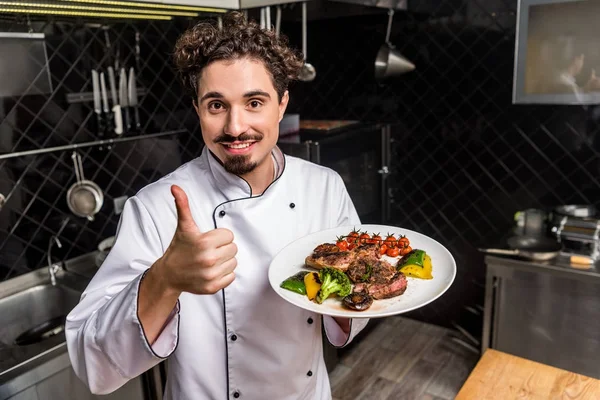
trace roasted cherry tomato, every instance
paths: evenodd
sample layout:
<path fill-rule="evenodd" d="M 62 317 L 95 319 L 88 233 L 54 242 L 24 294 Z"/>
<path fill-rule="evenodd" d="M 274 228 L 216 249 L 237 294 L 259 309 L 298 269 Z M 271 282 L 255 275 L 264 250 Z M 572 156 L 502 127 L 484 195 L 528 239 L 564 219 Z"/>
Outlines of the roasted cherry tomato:
<path fill-rule="evenodd" d="M 400 255 L 403 256 L 407 254 L 412 251 L 412 250 L 411 246 L 407 246 L 401 249 L 400 250 Z"/>
<path fill-rule="evenodd" d="M 385 244 L 389 247 L 387 248 L 394 247 L 397 245 L 397 241 L 395 237 L 395 236 L 392 235 L 388 233 L 388 234 L 385 240 Z"/>
<path fill-rule="evenodd" d="M 398 239 L 398 247 L 403 248 L 409 246 L 410 243 L 407 237 L 403 236 Z"/>
<path fill-rule="evenodd" d="M 396 247 L 391 247 L 393 248 L 388 248 L 386 252 L 386 255 L 390 257 L 397 257 L 400 253 L 400 249 Z"/>
<path fill-rule="evenodd" d="M 361 244 L 368 243 L 368 239 L 369 241 L 371 238 L 371 237 L 368 233 L 364 232 L 362 233 L 361 233 L 359 237 L 359 241 Z"/>
<path fill-rule="evenodd" d="M 382 244 L 380 247 L 380 255 L 382 255 L 386 254 L 386 253 L 388 249 L 387 245 L 386 244 Z"/>
<path fill-rule="evenodd" d="M 354 243 L 358 239 L 359 235 L 358 231 L 354 230 L 348 234 L 346 239 L 348 243 Z"/>
<path fill-rule="evenodd" d="M 381 237 L 378 232 L 377 234 L 373 234 L 369 240 L 368 243 L 373 244 L 380 244 L 381 242 Z"/>
<path fill-rule="evenodd" d="M 351 242 L 353 243 L 349 243 L 348 246 L 348 250 L 350 250 L 354 249 L 357 245 L 357 243 L 355 242 Z"/>
<path fill-rule="evenodd" d="M 339 237 L 337 240 L 336 245 L 340 250 L 341 251 L 346 251 L 348 248 L 349 243 L 342 237 Z"/>

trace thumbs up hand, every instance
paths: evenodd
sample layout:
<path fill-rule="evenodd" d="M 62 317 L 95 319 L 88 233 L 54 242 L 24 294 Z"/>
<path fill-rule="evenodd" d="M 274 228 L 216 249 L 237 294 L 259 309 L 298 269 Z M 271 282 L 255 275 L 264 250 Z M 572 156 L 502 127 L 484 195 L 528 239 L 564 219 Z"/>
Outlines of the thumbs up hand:
<path fill-rule="evenodd" d="M 177 210 L 177 228 L 170 244 L 160 261 L 162 276 L 169 288 L 178 292 L 189 292 L 195 294 L 213 294 L 226 287 L 234 280 L 234 271 L 237 265 L 236 255 L 237 247 L 233 242 L 233 234 L 230 230 L 222 228 L 201 232 L 195 222 L 191 213 L 187 195 L 179 186 L 173 185 L 170 190 L 174 198 Z"/>

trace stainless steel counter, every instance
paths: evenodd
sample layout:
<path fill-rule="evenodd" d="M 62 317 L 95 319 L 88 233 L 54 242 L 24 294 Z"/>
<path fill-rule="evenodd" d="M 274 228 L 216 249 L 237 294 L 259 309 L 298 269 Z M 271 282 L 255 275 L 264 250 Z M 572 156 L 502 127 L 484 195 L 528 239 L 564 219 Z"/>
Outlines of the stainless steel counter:
<path fill-rule="evenodd" d="M 600 309 L 600 269 L 598 263 L 587 269 L 576 268 L 570 264 L 568 258 L 562 257 L 550 262 L 532 262 L 510 258 L 487 256 L 485 262 L 487 266 L 482 351 L 492 348 L 532 360 L 596 378 L 600 378 L 600 321 L 597 314 Z"/>
<path fill-rule="evenodd" d="M 75 375 L 69 360 L 64 332 L 58 329 L 54 335 L 34 343 L 16 344 L 14 338 L 21 332 L 49 317 L 64 316 L 78 303 L 81 294 L 96 271 L 95 261 L 96 253 L 91 253 L 65 262 L 65 270 L 57 273 L 57 286 L 51 286 L 48 270 L 43 268 L 0 283 L 0 307 L 2 311 L 0 318 L 0 400 L 13 399 L 15 395 L 29 399 L 59 400 L 70 398 L 81 400 L 88 400 L 101 398 L 92 394 Z M 108 400 L 151 400 L 161 398 L 160 382 L 156 382 L 158 371 L 151 370 L 109 395 L 101 397 Z"/>

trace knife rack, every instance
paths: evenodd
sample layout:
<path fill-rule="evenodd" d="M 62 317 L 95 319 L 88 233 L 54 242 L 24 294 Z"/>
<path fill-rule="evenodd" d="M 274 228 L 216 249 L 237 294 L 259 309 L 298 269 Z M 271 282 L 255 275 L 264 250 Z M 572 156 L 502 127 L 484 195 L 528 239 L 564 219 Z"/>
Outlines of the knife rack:
<path fill-rule="evenodd" d="M 76 93 L 68 93 L 66 96 L 67 103 L 71 104 L 80 103 L 93 102 L 93 92 L 80 92 Z M 138 97 L 144 96 L 149 91 L 144 87 L 138 87 L 137 90 Z"/>
<path fill-rule="evenodd" d="M 76 150 L 81 148 L 96 147 L 109 146 L 120 143 L 157 138 L 165 136 L 177 135 L 189 132 L 185 129 L 179 129 L 175 130 L 133 136 L 129 136 L 77 143 L 60 146 L 36 149 L 0 154 L 0 160 L 4 160 L 14 158 L 28 156 L 34 156 L 49 153 Z"/>

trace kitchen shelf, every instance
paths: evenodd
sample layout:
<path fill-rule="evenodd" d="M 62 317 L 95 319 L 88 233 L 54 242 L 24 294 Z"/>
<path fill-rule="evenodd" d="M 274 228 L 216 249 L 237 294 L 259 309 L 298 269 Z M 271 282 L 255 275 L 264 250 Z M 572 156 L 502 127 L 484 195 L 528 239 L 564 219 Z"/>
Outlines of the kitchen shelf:
<path fill-rule="evenodd" d="M 66 95 L 66 99 L 69 104 L 81 103 L 92 102 L 93 100 L 93 92 L 79 92 L 77 93 L 70 93 Z M 143 87 L 137 87 L 137 93 L 138 97 L 142 97 L 148 93 L 147 89 Z"/>
<path fill-rule="evenodd" d="M 187 132 L 187 130 L 174 130 L 168 131 L 141 135 L 107 139 L 85 142 L 53 147 L 15 152 L 0 154 L 0 160 L 33 155 L 37 155 L 55 152 L 59 152 L 80 149 L 78 148 L 83 148 L 99 146 L 109 146 L 115 144 L 139 140 L 149 139 L 166 136 L 179 134 Z"/>

